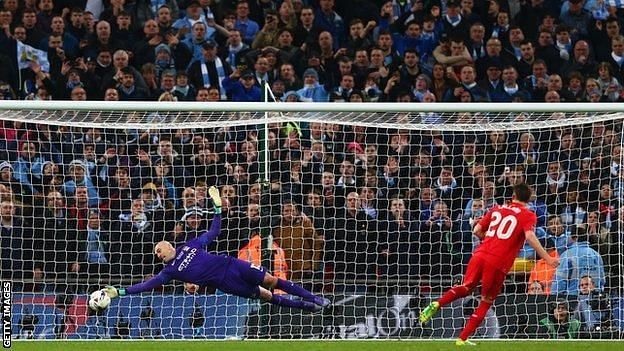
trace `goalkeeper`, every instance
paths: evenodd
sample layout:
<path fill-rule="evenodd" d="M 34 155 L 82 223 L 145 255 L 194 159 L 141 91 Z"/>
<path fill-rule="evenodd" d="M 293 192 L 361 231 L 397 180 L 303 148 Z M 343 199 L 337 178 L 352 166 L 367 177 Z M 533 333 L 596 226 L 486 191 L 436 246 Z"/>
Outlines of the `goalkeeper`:
<path fill-rule="evenodd" d="M 214 241 L 219 234 L 221 227 L 221 200 L 217 188 L 213 186 L 209 190 L 209 195 L 213 202 L 215 212 L 210 229 L 194 239 L 187 242 L 176 249 L 167 241 L 158 242 L 154 250 L 155 254 L 165 265 L 161 272 L 148 280 L 125 288 L 109 286 L 103 288 L 111 298 L 152 290 L 174 279 L 185 282 L 186 291 L 193 292 L 199 286 L 211 286 L 227 293 L 247 298 L 261 299 L 276 305 L 297 308 L 314 312 L 320 311 L 331 303 L 328 299 L 315 295 L 303 288 L 290 281 L 277 278 L 266 272 L 264 268 L 230 256 L 210 254 L 202 248 Z M 273 293 L 269 290 L 274 288 L 282 290 L 289 294 L 299 296 L 302 300 L 293 300 Z"/>

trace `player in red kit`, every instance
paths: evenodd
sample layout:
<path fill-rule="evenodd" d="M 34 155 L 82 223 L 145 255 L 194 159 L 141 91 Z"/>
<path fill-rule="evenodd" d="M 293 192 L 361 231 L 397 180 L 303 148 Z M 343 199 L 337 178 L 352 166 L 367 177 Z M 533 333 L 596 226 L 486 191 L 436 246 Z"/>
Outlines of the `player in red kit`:
<path fill-rule="evenodd" d="M 535 249 L 537 254 L 551 266 L 556 268 L 559 264 L 559 259 L 550 256 L 539 242 L 535 234 L 536 214 L 526 207 L 532 195 L 531 187 L 523 183 L 514 186 L 512 201 L 508 205 L 494 207 L 476 223 L 472 233 L 483 241 L 474 253 L 469 262 L 462 285 L 455 286 L 447 291 L 439 300 L 433 302 L 421 312 L 419 319 L 421 323 L 426 323 L 437 313 L 439 309 L 457 299 L 467 296 L 481 283 L 481 300 L 479 305 L 471 316 L 456 342 L 457 346 L 474 345 L 468 338 L 481 323 L 490 307 L 502 288 L 505 278 L 520 250 L 524 244 L 525 240 Z"/>

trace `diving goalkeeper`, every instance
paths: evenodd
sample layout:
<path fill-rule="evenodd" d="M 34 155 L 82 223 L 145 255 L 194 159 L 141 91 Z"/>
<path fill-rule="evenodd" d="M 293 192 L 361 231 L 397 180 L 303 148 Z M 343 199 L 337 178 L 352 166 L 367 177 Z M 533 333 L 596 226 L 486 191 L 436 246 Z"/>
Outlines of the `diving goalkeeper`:
<path fill-rule="evenodd" d="M 160 273 L 146 281 L 125 288 L 109 286 L 103 288 L 111 298 L 144 292 L 154 289 L 174 279 L 185 282 L 186 289 L 191 292 L 195 290 L 197 286 L 212 286 L 226 293 L 248 298 L 261 299 L 276 305 L 296 308 L 314 312 L 320 311 L 331 303 L 328 299 L 315 295 L 298 285 L 290 281 L 277 278 L 266 272 L 264 268 L 230 256 L 210 254 L 203 249 L 219 235 L 221 227 L 221 200 L 217 188 L 213 186 L 209 188 L 209 195 L 213 202 L 215 213 L 209 230 L 203 233 L 198 237 L 175 248 L 168 241 L 160 241 L 155 247 L 154 252 L 158 259 L 163 261 L 165 266 Z M 269 290 L 275 288 L 282 290 L 289 294 L 299 296 L 302 300 L 295 300 L 274 294 Z"/>

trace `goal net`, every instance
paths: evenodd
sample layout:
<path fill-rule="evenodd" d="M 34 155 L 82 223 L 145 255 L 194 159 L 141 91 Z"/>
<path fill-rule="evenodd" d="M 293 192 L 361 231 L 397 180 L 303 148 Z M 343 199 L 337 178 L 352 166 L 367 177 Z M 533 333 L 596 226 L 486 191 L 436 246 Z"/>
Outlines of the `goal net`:
<path fill-rule="evenodd" d="M 441 311 L 428 326 L 417 323 L 420 310 L 461 279 L 468 261 L 479 242 L 471 233 L 473 221 L 494 205 L 509 201 L 513 184 L 527 182 L 536 194 L 528 206 L 538 215 L 536 234 L 551 255 L 560 257 L 562 265 L 556 270 L 548 268 L 528 245 L 521 250 L 500 294 L 475 336 L 482 338 L 620 338 L 624 329 L 623 280 L 624 171 L 622 167 L 622 106 L 595 104 L 453 104 L 201 104 L 86 103 L 26 102 L 0 105 L 0 201 L 2 280 L 11 283 L 13 306 L 12 329 L 18 338 L 208 338 L 456 338 L 480 300 L 478 290 Z M 149 293 L 115 299 L 107 310 L 97 316 L 86 307 L 89 293 L 106 285 L 129 286 L 155 275 L 163 268 L 154 255 L 154 244 L 165 239 L 179 246 L 209 227 L 213 214 L 206 189 L 217 185 L 224 200 L 222 234 L 205 249 L 216 254 L 229 255 L 264 266 L 275 276 L 290 280 L 333 300 L 331 307 L 316 315 L 224 294 L 213 287 L 203 287 L 195 294 L 186 294 L 182 283 L 175 281 Z"/>

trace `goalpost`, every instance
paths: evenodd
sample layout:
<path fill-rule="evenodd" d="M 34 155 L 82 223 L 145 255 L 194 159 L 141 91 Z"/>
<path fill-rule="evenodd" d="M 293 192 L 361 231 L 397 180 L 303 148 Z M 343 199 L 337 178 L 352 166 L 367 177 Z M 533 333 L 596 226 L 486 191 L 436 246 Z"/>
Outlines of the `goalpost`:
<path fill-rule="evenodd" d="M 13 333 L 21 338 L 210 338 L 455 338 L 478 303 L 478 292 L 446 308 L 425 327 L 418 325 L 418 312 L 443 291 L 460 281 L 471 253 L 479 243 L 469 234 L 473 219 L 492 206 L 510 200 L 512 184 L 523 181 L 531 185 L 536 195 L 530 205 L 538 217 L 537 234 L 552 252 L 568 258 L 558 272 L 545 272 L 528 245 L 521 251 L 503 290 L 476 336 L 482 338 L 553 338 L 557 316 L 569 316 L 575 326 L 560 337 L 620 339 L 624 328 L 624 233 L 623 104 L 546 104 L 248 103 L 16 101 L 0 101 L 0 208 L 2 263 L 1 280 L 13 283 Z M 153 245 L 162 239 L 182 244 L 209 226 L 212 214 L 205 191 L 217 184 L 225 201 L 222 235 L 207 250 L 249 260 L 332 300 L 334 305 L 319 315 L 277 308 L 203 288 L 195 295 L 187 295 L 178 281 L 150 293 L 116 299 L 105 313 L 93 316 L 86 306 L 88 293 L 107 284 L 129 286 L 157 273 L 161 267 L 154 259 Z M 572 255 L 582 247 L 583 257 Z"/>

